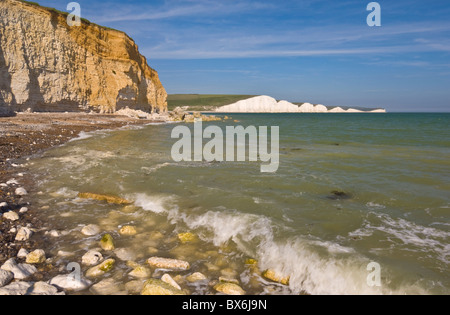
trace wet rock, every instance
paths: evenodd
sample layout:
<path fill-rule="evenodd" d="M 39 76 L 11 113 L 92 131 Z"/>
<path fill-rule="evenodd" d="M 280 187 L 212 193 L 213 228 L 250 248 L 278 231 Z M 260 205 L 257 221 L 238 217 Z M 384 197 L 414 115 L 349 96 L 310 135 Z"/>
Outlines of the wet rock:
<path fill-rule="evenodd" d="M 327 196 L 328 199 L 335 200 L 344 200 L 351 199 L 352 197 L 351 195 L 345 192 L 341 191 L 338 191 L 336 190 L 331 192 L 331 195 Z"/>
<path fill-rule="evenodd" d="M 20 282 L 15 282 L 8 285 L 2 288 L 0 288 L 0 295 L 11 295 L 9 296 L 18 295 L 25 295 L 32 284 L 27 282 L 19 281 Z"/>
<path fill-rule="evenodd" d="M 239 285 L 239 280 L 233 278 L 219 277 L 219 282 L 232 283 Z"/>
<path fill-rule="evenodd" d="M 22 196 L 24 196 L 28 194 L 28 193 L 24 188 L 20 187 L 21 188 L 17 188 L 15 191 L 15 195 Z"/>
<path fill-rule="evenodd" d="M 130 294 L 140 294 L 141 290 L 142 291 L 144 284 L 145 281 L 141 280 L 133 280 L 131 281 L 126 283 L 125 286 L 126 291 Z"/>
<path fill-rule="evenodd" d="M 27 291 L 25 295 L 65 295 L 65 293 L 63 292 L 58 292 L 58 288 L 52 285 L 42 281 L 40 281 L 31 285 L 31 286 Z"/>
<path fill-rule="evenodd" d="M 13 258 L 11 258 L 5 262 L 1 267 L 0 269 L 1 269 L 12 272 L 14 274 L 14 278 L 16 279 L 23 280 L 36 273 L 37 271 L 36 267 L 33 266 L 29 264 L 17 264 L 16 260 Z"/>
<path fill-rule="evenodd" d="M 90 224 L 82 228 L 81 233 L 86 236 L 93 236 L 98 234 L 102 231 L 101 230 L 99 226 L 94 224 Z"/>
<path fill-rule="evenodd" d="M 4 213 L 2 217 L 5 219 L 12 221 L 15 221 L 19 220 L 19 216 L 16 212 L 12 211 L 11 211 Z"/>
<path fill-rule="evenodd" d="M 274 282 L 280 283 L 285 285 L 289 285 L 290 276 L 283 276 L 279 274 L 275 271 L 271 269 L 269 269 L 265 271 L 262 274 L 263 277 Z"/>
<path fill-rule="evenodd" d="M 113 237 L 109 234 L 105 234 L 102 238 L 100 242 L 100 246 L 103 250 L 108 251 L 114 250 L 115 248 L 114 241 Z"/>
<path fill-rule="evenodd" d="M 131 249 L 123 248 L 119 248 L 114 250 L 114 255 L 115 253 L 116 257 L 123 261 L 131 261 L 135 260 L 136 256 L 136 255 Z"/>
<path fill-rule="evenodd" d="M 15 238 L 16 241 L 25 241 L 29 240 L 33 233 L 32 230 L 26 227 L 21 227 L 17 233 L 16 237 Z"/>
<path fill-rule="evenodd" d="M 168 284 L 161 280 L 155 279 L 148 279 L 144 284 L 143 288 L 141 292 L 141 295 L 184 295 L 186 294 L 182 291 L 177 289 L 171 285 Z"/>
<path fill-rule="evenodd" d="M 105 274 L 110 271 L 114 267 L 115 261 L 114 259 L 107 259 L 102 263 L 87 270 L 86 275 L 87 278 L 93 278 L 101 276 Z"/>
<path fill-rule="evenodd" d="M 102 201 L 106 201 L 108 203 L 123 205 L 128 205 L 132 203 L 132 202 L 117 196 L 110 195 L 106 195 L 91 193 L 80 193 L 79 192 L 78 197 L 84 199 L 90 199 Z"/>
<path fill-rule="evenodd" d="M 37 249 L 30 253 L 26 256 L 26 263 L 31 264 L 39 264 L 45 262 L 46 258 L 46 256 L 44 250 L 40 249 Z"/>
<path fill-rule="evenodd" d="M 219 292 L 228 295 L 245 295 L 245 291 L 238 285 L 234 283 L 225 282 L 221 282 L 214 286 L 214 289 Z"/>
<path fill-rule="evenodd" d="M 135 278 L 146 279 L 144 278 L 149 278 L 151 275 L 151 270 L 147 267 L 139 265 L 135 267 L 134 268 L 129 274 L 131 276 Z"/>
<path fill-rule="evenodd" d="M 109 278 L 107 279 L 101 280 L 101 281 L 91 287 L 89 291 L 94 294 L 97 295 L 126 295 L 126 292 L 122 289 L 120 284 L 113 279 Z"/>
<path fill-rule="evenodd" d="M 103 257 L 101 253 L 95 250 L 90 250 L 82 256 L 82 264 L 88 266 L 93 266 L 98 264 L 103 261 Z"/>
<path fill-rule="evenodd" d="M 147 260 L 147 263 L 152 267 L 165 269 L 182 270 L 186 270 L 190 269 L 190 265 L 188 262 L 180 260 L 157 257 L 152 257 Z"/>
<path fill-rule="evenodd" d="M 203 274 L 199 272 L 196 272 L 186 277 L 186 280 L 192 283 L 195 282 L 206 280 L 207 280 L 207 277 Z"/>
<path fill-rule="evenodd" d="M 164 274 L 161 278 L 162 281 L 170 285 L 178 290 L 181 290 L 181 288 L 175 280 L 168 274 Z"/>
<path fill-rule="evenodd" d="M 178 235 L 178 239 L 183 243 L 192 242 L 197 240 L 198 239 L 196 235 L 192 233 L 181 233 L 179 234 Z"/>
<path fill-rule="evenodd" d="M 0 288 L 3 287 L 11 282 L 14 278 L 14 274 L 10 271 L 0 269 Z"/>
<path fill-rule="evenodd" d="M 133 226 L 122 226 L 124 227 L 120 228 L 119 233 L 120 234 L 124 236 L 132 236 L 137 234 L 137 231 L 135 227 Z"/>
<path fill-rule="evenodd" d="M 69 275 L 60 275 L 56 276 L 49 281 L 50 284 L 59 288 L 69 291 L 77 292 L 80 291 L 85 290 L 91 286 L 92 282 L 84 278 L 80 277 L 76 277 L 72 274 L 67 274 Z"/>

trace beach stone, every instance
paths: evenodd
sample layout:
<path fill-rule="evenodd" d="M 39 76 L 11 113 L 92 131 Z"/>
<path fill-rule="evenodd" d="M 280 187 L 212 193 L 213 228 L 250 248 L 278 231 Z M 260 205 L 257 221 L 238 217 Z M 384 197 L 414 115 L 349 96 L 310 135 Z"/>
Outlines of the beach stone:
<path fill-rule="evenodd" d="M 180 260 L 157 257 L 152 257 L 147 260 L 147 263 L 152 267 L 166 269 L 182 270 L 186 270 L 190 269 L 190 265 L 188 262 Z"/>
<path fill-rule="evenodd" d="M 139 266 L 134 267 L 134 269 L 128 274 L 131 276 L 135 278 L 140 278 L 142 279 L 151 277 L 151 271 L 148 267 L 139 265 Z"/>
<path fill-rule="evenodd" d="M 10 271 L 0 269 L 0 288 L 3 287 L 11 282 L 14 278 L 14 274 Z"/>
<path fill-rule="evenodd" d="M 125 286 L 126 291 L 130 294 L 140 294 L 141 290 L 142 291 L 144 284 L 145 281 L 141 280 L 133 280 L 126 283 Z"/>
<path fill-rule="evenodd" d="M 20 187 L 21 188 L 17 188 L 15 191 L 15 195 L 22 196 L 24 196 L 28 194 L 28 193 L 24 188 Z"/>
<path fill-rule="evenodd" d="M 92 286 L 89 290 L 92 293 L 96 295 L 126 295 L 126 292 L 120 288 L 120 284 L 115 281 L 114 279 L 110 278 L 106 279 L 104 279 L 97 283 Z"/>
<path fill-rule="evenodd" d="M 114 250 L 114 255 L 115 253 L 116 257 L 123 261 L 131 261 L 135 260 L 136 256 L 136 254 L 131 249 L 125 248 L 119 248 Z"/>
<path fill-rule="evenodd" d="M 277 272 L 271 269 L 265 270 L 262 274 L 263 277 L 274 282 L 280 283 L 285 285 L 289 285 L 289 283 L 290 277 L 287 277 L 279 275 Z"/>
<path fill-rule="evenodd" d="M 133 226 L 122 226 L 124 227 L 120 228 L 119 233 L 120 234 L 124 236 L 132 236 L 137 234 L 137 231 L 135 227 Z"/>
<path fill-rule="evenodd" d="M 186 277 L 186 280 L 190 282 L 196 282 L 200 281 L 207 280 L 207 277 L 203 274 L 199 272 L 196 272 Z"/>
<path fill-rule="evenodd" d="M 128 205 L 132 203 L 132 202 L 117 196 L 110 195 L 106 195 L 91 193 L 80 193 L 79 192 L 78 197 L 84 199 L 90 199 L 102 201 L 106 201 L 108 203 L 123 205 Z"/>
<path fill-rule="evenodd" d="M 55 286 L 64 290 L 76 292 L 88 289 L 91 285 L 92 283 L 90 280 L 80 277 L 79 278 L 75 277 L 71 274 L 66 274 L 68 275 L 60 275 L 56 276 L 49 281 L 49 284 Z"/>
<path fill-rule="evenodd" d="M 31 285 L 31 287 L 26 291 L 28 292 L 24 295 L 65 295 L 65 293 L 63 292 L 58 292 L 58 288 L 52 285 L 42 281 L 40 281 Z"/>
<path fill-rule="evenodd" d="M 148 279 L 144 284 L 143 288 L 141 292 L 141 295 L 184 295 L 186 294 L 182 291 L 177 289 L 171 285 L 168 284 L 161 280 L 155 279 Z"/>
<path fill-rule="evenodd" d="M 16 296 L 25 295 L 32 284 L 27 282 L 20 281 L 18 282 L 14 282 L 8 285 L 1 288 L 0 289 L 0 295 L 5 296 Z"/>
<path fill-rule="evenodd" d="M 233 283 L 239 285 L 239 280 L 233 278 L 219 277 L 219 282 Z"/>
<path fill-rule="evenodd" d="M 162 281 L 172 286 L 178 290 L 181 290 L 181 288 L 175 280 L 168 274 L 164 274 L 161 278 Z"/>
<path fill-rule="evenodd" d="M 192 242 L 198 240 L 197 236 L 195 234 L 191 233 L 187 232 L 189 233 L 182 233 L 178 234 L 178 239 L 183 243 Z"/>
<path fill-rule="evenodd" d="M 82 256 L 82 264 L 88 266 L 93 266 L 98 264 L 103 261 L 103 257 L 101 253 L 95 250 L 90 250 Z"/>
<path fill-rule="evenodd" d="M 40 249 L 37 249 L 30 253 L 26 256 L 26 263 L 31 264 L 39 264 L 45 262 L 46 258 L 46 256 L 44 250 Z"/>
<path fill-rule="evenodd" d="M 26 207 L 22 207 L 19 211 L 19 213 L 24 213 L 28 212 L 28 208 Z"/>
<path fill-rule="evenodd" d="M 86 236 L 93 236 L 99 234 L 101 231 L 100 227 L 97 225 L 93 224 L 89 224 L 89 225 L 83 227 L 81 231 L 82 234 Z"/>
<path fill-rule="evenodd" d="M 245 295 L 245 291 L 238 285 L 234 283 L 225 282 L 221 282 L 214 286 L 214 289 L 219 292 L 228 295 Z"/>
<path fill-rule="evenodd" d="M 4 218 L 11 221 L 15 221 L 19 220 L 19 216 L 16 212 L 12 211 L 8 211 L 10 212 L 7 212 L 3 214 L 3 218 Z"/>
<path fill-rule="evenodd" d="M 124 207 L 123 207 L 121 211 L 125 213 L 132 213 L 136 212 L 139 208 L 133 205 L 128 205 Z"/>
<path fill-rule="evenodd" d="M 21 227 L 17 233 L 16 237 L 15 238 L 16 241 L 25 241 L 29 240 L 33 233 L 32 230 L 26 227 Z"/>
<path fill-rule="evenodd" d="M 14 274 L 14 278 L 20 280 L 26 279 L 27 278 L 37 272 L 37 268 L 32 265 L 28 264 L 17 264 L 16 260 L 13 258 L 11 258 L 5 262 L 1 267 L 0 269 L 12 272 Z"/>
<path fill-rule="evenodd" d="M 104 234 L 100 242 L 100 246 L 103 250 L 108 251 L 114 250 L 115 248 L 114 240 L 112 236 L 109 234 Z"/>
<path fill-rule="evenodd" d="M 0 204 L 0 208 L 7 208 L 8 206 L 7 202 L 1 202 Z"/>
<path fill-rule="evenodd" d="M 87 278 L 93 278 L 101 276 L 113 269 L 115 263 L 115 259 L 107 259 L 102 263 L 87 270 L 86 275 Z"/>

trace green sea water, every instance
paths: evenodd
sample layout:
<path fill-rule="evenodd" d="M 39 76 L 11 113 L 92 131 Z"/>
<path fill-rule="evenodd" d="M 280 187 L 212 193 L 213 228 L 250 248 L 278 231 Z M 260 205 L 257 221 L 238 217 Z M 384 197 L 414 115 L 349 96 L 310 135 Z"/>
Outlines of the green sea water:
<path fill-rule="evenodd" d="M 79 232 L 85 224 L 97 224 L 116 239 L 116 247 L 126 249 L 130 257 L 120 259 L 111 275 L 126 290 L 125 284 L 131 280 L 125 260 L 132 260 L 143 264 L 151 256 L 185 259 L 191 263 L 191 270 L 180 274 L 186 276 L 193 272 L 203 272 L 211 282 L 221 276 L 237 279 L 248 294 L 450 294 L 450 114 L 234 114 L 231 121 L 203 123 L 224 128 L 229 125 L 256 126 L 280 126 L 280 164 L 277 173 L 260 173 L 260 162 L 173 162 L 170 149 L 177 140 L 170 137 L 175 124 L 160 124 L 108 132 L 96 132 L 49 151 L 28 163 L 38 182 L 37 203 L 44 208 L 40 211 L 52 227 L 65 232 L 58 238 L 49 237 L 50 252 L 62 266 L 72 261 L 79 262 L 86 251 L 96 247 L 101 236 L 86 237 Z M 133 201 L 137 211 L 123 212 L 123 207 L 76 198 L 78 191 L 120 195 Z M 288 286 L 273 283 L 254 273 L 244 264 L 247 258 L 257 259 L 259 270 L 271 269 L 290 278 Z M 183 288 L 194 294 L 216 293 L 208 282 L 199 284 L 181 280 Z M 135 225 L 139 233 L 135 236 L 122 237 L 116 232 L 121 225 Z M 191 232 L 198 236 L 198 240 L 184 244 L 177 239 L 177 233 Z M 368 265 L 373 262 L 379 266 L 379 286 L 370 282 L 374 275 Z M 60 251 L 71 252 L 72 256 L 58 255 Z M 163 271 L 156 270 L 153 276 L 160 277 Z M 115 258 L 115 253 L 104 253 Z"/>

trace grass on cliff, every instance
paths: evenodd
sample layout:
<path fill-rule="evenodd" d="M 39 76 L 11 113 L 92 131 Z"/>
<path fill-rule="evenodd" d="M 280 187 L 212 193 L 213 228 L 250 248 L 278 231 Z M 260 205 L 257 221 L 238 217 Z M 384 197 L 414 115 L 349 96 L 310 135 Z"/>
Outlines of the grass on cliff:
<path fill-rule="evenodd" d="M 189 106 L 189 110 L 196 111 L 213 111 L 217 107 L 228 105 L 236 102 L 242 100 L 250 98 L 256 95 L 222 95 L 200 94 L 172 94 L 167 97 L 168 105 L 168 109 L 172 110 L 177 107 Z"/>

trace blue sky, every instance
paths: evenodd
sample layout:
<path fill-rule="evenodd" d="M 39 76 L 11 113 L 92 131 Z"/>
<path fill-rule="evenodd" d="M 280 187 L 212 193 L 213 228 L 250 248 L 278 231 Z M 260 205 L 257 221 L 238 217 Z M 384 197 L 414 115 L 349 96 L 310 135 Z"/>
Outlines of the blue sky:
<path fill-rule="evenodd" d="M 79 0 L 82 16 L 95 23 L 124 31 L 134 39 L 152 67 L 158 71 L 162 82 L 169 93 L 236 94 L 268 95 L 290 101 L 318 103 L 333 106 L 385 107 L 390 111 L 450 111 L 450 0 L 400 0 L 378 1 L 381 7 L 381 27 L 369 27 L 366 22 L 368 0 L 285 0 L 281 1 L 251 0 L 162 0 L 155 1 L 127 0 Z M 50 6 L 65 11 L 69 1 L 51 0 L 37 0 L 41 5 Z"/>

